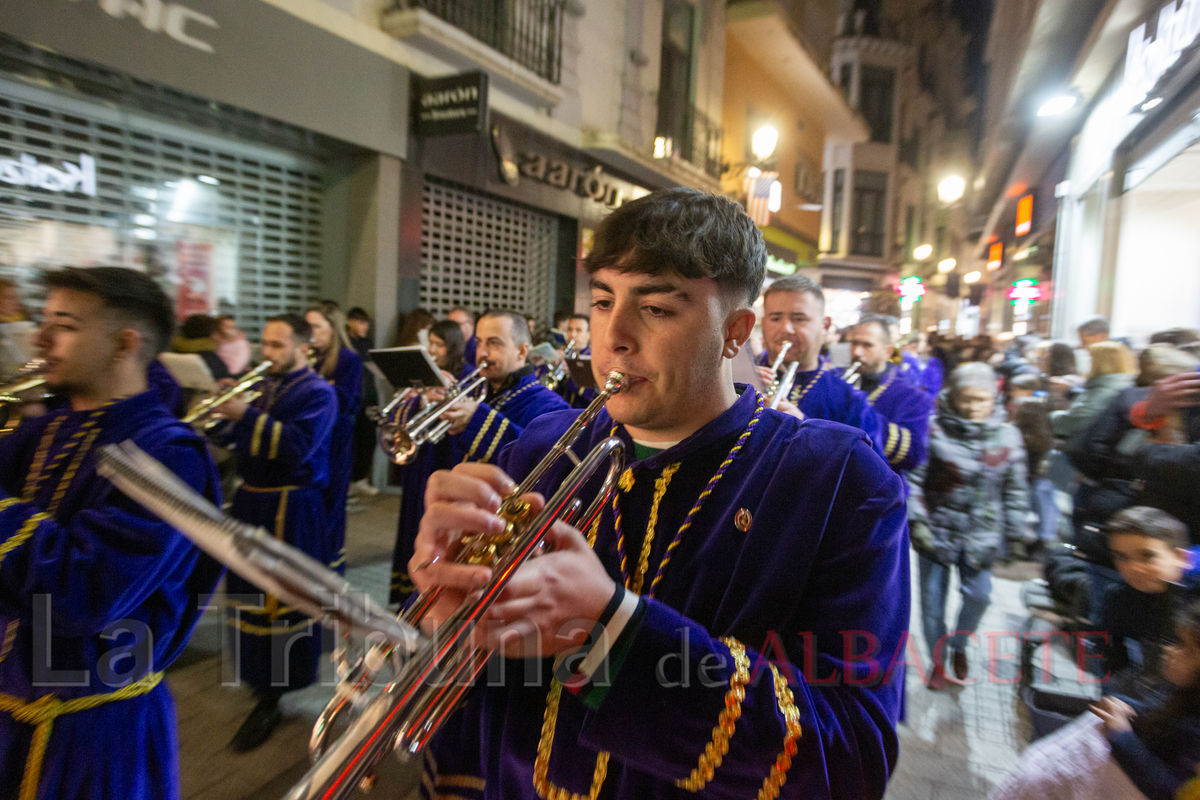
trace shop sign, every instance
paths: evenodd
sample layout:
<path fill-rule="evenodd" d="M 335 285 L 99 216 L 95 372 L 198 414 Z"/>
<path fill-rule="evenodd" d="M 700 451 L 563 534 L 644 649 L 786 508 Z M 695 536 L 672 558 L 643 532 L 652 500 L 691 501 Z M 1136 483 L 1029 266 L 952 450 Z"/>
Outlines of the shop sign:
<path fill-rule="evenodd" d="M 413 77 L 413 123 L 416 134 L 423 137 L 482 133 L 486 125 L 488 102 L 488 76 L 482 70 L 439 78 Z"/>
<path fill-rule="evenodd" d="M 1008 293 L 1008 299 L 1012 300 L 1014 305 L 1023 304 L 1030 304 L 1041 299 L 1041 290 L 1037 285 L 1037 281 L 1033 279 L 1017 280 Z"/>
<path fill-rule="evenodd" d="M 1033 194 L 1023 196 L 1019 201 L 1017 208 L 1015 233 L 1018 237 L 1026 235 L 1030 233 L 1032 229 L 1033 207 Z"/>
<path fill-rule="evenodd" d="M 99 0 L 100 9 L 115 19 L 128 17 L 138 20 L 149 33 L 162 33 L 176 42 L 210 54 L 216 51 L 211 44 L 189 33 L 187 27 L 189 23 L 214 29 L 220 27 L 212 17 L 177 3 L 165 3 L 160 0 Z"/>
<path fill-rule="evenodd" d="M 520 174 L 549 185 L 588 198 L 612 208 L 619 207 L 625 199 L 622 187 L 615 183 L 610 183 L 599 165 L 587 170 L 574 168 L 564 161 L 548 158 L 543 154 L 532 152 L 520 152 L 518 162 Z"/>
<path fill-rule="evenodd" d="M 1200 0 L 1183 0 L 1177 9 L 1177 0 L 1171 0 L 1159 11 L 1156 38 L 1148 39 L 1146 35 L 1147 25 L 1143 24 L 1130 33 L 1123 83 L 1123 90 L 1127 101 L 1131 106 L 1141 101 L 1179 59 L 1183 51 L 1200 38 Z"/>
<path fill-rule="evenodd" d="M 0 183 L 41 189 L 52 192 L 77 193 L 95 197 L 97 193 L 95 161 L 92 156 L 80 153 L 78 165 L 65 161 L 61 162 L 61 170 L 45 163 L 41 164 L 31 155 L 21 154 L 18 159 L 0 159 Z"/>
<path fill-rule="evenodd" d="M 1004 244 L 1001 242 L 995 242 L 990 246 L 987 267 L 988 271 L 993 271 L 999 269 L 1003 264 Z"/>
<path fill-rule="evenodd" d="M 910 276 L 903 279 L 898 286 L 898 290 L 901 297 L 915 302 L 925 295 L 927 290 L 920 277 L 916 276 Z"/>

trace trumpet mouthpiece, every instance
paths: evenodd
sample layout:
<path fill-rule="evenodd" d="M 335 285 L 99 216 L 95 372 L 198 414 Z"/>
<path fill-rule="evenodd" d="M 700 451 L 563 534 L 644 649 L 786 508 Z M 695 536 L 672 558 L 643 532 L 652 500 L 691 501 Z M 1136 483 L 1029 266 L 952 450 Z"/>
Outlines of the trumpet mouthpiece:
<path fill-rule="evenodd" d="M 615 394 L 620 392 L 627 388 L 627 380 L 624 374 L 617 371 L 610 371 L 606 376 L 604 390 L 610 394 Z"/>

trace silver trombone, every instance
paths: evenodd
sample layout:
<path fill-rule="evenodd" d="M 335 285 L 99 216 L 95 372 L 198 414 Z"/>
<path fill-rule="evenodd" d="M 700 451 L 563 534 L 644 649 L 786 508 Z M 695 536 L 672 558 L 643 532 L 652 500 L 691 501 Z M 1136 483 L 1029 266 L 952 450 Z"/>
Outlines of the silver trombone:
<path fill-rule="evenodd" d="M 161 464 L 130 441 L 102 447 L 98 455 L 97 471 L 126 495 L 166 521 L 211 556 L 248 581 L 319 622 L 387 642 L 396 652 L 414 652 L 425 639 L 416 630 L 373 602 L 365 592 L 355 590 L 342 576 L 293 546 L 278 540 L 264 529 L 230 518 Z"/>
<path fill-rule="evenodd" d="M 764 392 L 766 396 L 770 398 L 769 407 L 773 409 L 777 408 L 780 402 L 787 397 L 791 390 L 798 367 L 798 362 L 792 362 L 783 376 L 779 376 L 779 371 L 787 353 L 792 346 L 792 341 L 784 341 L 776 358 L 771 367 L 771 371 L 776 377 L 766 388 Z"/>
<path fill-rule="evenodd" d="M 474 393 L 486 380 L 481 373 L 490 364 L 482 358 L 473 371 L 449 387 L 445 396 L 441 401 L 432 404 L 402 424 L 399 419 L 400 404 L 410 396 L 408 391 L 398 392 L 388 404 L 379 412 L 377 437 L 381 448 L 393 463 L 400 465 L 410 463 L 423 444 L 439 442 L 445 437 L 452 425 L 450 421 L 441 419 L 443 413 L 460 401 Z"/>

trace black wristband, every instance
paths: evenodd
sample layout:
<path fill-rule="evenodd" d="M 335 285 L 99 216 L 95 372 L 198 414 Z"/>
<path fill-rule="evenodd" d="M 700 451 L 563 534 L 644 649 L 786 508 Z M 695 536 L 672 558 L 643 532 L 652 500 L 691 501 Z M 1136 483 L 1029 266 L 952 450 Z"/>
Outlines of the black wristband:
<path fill-rule="evenodd" d="M 625 596 L 626 589 L 621 583 L 617 583 L 613 595 L 597 621 L 599 626 L 602 628 L 608 624 L 616 612 Z"/>

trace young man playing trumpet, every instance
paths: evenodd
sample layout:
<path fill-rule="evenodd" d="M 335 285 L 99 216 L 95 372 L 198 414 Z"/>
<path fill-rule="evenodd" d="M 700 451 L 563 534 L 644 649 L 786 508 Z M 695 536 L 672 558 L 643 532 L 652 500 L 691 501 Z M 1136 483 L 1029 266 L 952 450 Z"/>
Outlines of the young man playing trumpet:
<path fill-rule="evenodd" d="M 0 440 L 0 797 L 51 800 L 167 800 L 179 797 L 179 763 L 174 706 L 161 672 L 181 653 L 202 610 L 201 598 L 214 589 L 221 570 L 177 531 L 117 491 L 95 471 L 99 448 L 131 439 L 195 490 L 219 505 L 219 481 L 205 442 L 167 409 L 147 383 L 147 367 L 171 339 L 174 313 L 167 295 L 145 274 L 118 267 L 53 271 L 44 280 L 48 293 L 36 341 L 45 365 L 46 387 L 65 401 L 47 414 L 23 420 L 14 432 Z"/>
<path fill-rule="evenodd" d="M 509 663 L 503 684 L 475 687 L 464 709 L 440 732 L 426 761 L 425 791 L 474 798 L 675 798 L 682 789 L 732 797 L 881 798 L 896 758 L 900 686 L 888 668 L 903 643 L 909 616 L 909 570 L 902 483 L 858 430 L 767 410 L 761 397 L 732 380 L 732 361 L 750 335 L 767 257 L 761 235 L 739 206 L 724 198 L 678 188 L 624 204 L 600 225 L 587 263 L 593 299 L 592 352 L 596 376 L 619 370 L 629 380 L 573 448 L 580 456 L 613 432 L 623 440 L 634 461 L 595 528 L 584 533 L 559 523 L 550 535 L 551 551 L 523 565 L 489 612 L 491 643 L 526 664 Z M 503 454 L 499 466 L 466 464 L 431 477 L 411 572 L 418 588 L 447 587 L 428 619 L 436 624 L 488 578 L 488 568 L 455 564 L 450 557 L 462 531 L 498 532 L 500 499 L 537 463 L 577 414 L 565 412 L 541 417 Z M 588 639 L 598 623 L 605 634 Z"/>

